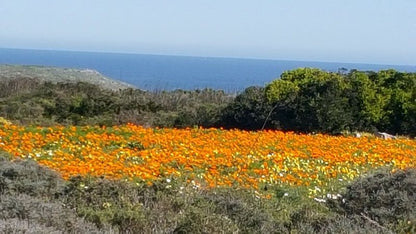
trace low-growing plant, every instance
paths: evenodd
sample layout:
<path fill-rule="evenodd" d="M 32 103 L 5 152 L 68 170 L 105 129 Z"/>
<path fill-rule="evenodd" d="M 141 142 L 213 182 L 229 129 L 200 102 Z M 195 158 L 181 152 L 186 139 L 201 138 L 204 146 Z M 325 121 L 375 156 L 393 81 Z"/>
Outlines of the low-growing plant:
<path fill-rule="evenodd" d="M 383 169 L 361 178 L 355 181 L 348 186 L 346 192 L 342 195 L 343 199 L 329 202 L 330 207 L 340 213 L 349 216 L 359 216 L 362 223 L 369 223 L 377 227 L 382 230 L 392 230 L 400 232 L 416 231 L 416 169 L 399 170 L 395 172 L 391 172 L 387 169 Z"/>
<path fill-rule="evenodd" d="M 60 188 L 64 183 L 64 181 L 57 173 L 42 166 L 33 161 L 25 160 L 18 160 L 14 162 L 9 161 L 6 157 L 1 157 L 2 162 L 0 165 L 0 181 L 2 193 L 13 195 L 14 194 L 25 194 L 36 197 L 47 197 L 51 198 Z"/>
<path fill-rule="evenodd" d="M 0 152 L 0 230 L 4 233 L 55 233 L 59 232 L 76 233 L 101 233 L 102 231 L 110 233 L 118 231 L 117 229 L 111 228 L 107 225 L 99 229 L 92 223 L 86 221 L 80 217 L 71 209 L 65 206 L 56 196 L 61 190 L 65 182 L 57 173 L 37 164 L 33 161 L 23 160 L 10 161 L 10 156 L 4 153 Z"/>

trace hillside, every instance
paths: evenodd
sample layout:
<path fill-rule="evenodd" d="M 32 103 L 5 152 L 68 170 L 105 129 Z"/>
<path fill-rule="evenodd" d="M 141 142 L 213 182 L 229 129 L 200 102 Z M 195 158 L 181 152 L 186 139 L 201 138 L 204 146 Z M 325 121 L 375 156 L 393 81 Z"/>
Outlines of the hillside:
<path fill-rule="evenodd" d="M 51 67 L 39 66 L 17 65 L 0 65 L 0 80 L 10 79 L 31 78 L 40 80 L 45 82 L 47 81 L 55 83 L 62 82 L 69 83 L 67 82 L 73 83 L 80 82 L 80 81 L 94 84 L 99 86 L 104 89 L 115 90 L 130 88 L 135 88 L 134 86 L 126 83 L 108 78 L 104 76 L 98 72 L 94 70 L 86 69 L 75 69 Z"/>

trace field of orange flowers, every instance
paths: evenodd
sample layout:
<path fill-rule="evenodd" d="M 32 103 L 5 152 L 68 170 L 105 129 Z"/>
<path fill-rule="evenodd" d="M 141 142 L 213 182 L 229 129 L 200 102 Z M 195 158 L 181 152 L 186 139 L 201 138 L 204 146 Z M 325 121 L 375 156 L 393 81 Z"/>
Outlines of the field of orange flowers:
<path fill-rule="evenodd" d="M 396 169 L 416 166 L 416 141 L 409 139 L 384 140 L 372 137 L 361 138 L 323 135 L 301 135 L 289 132 L 273 131 L 251 131 L 194 128 L 188 129 L 171 129 L 145 128 L 140 126 L 130 125 L 111 127 L 68 127 L 58 126 L 45 128 L 10 125 L 0 125 L 0 150 L 8 152 L 17 158 L 30 158 L 58 172 L 65 178 L 77 175 L 103 176 L 108 178 L 137 180 L 151 183 L 155 180 L 166 179 L 185 178 L 197 186 L 209 187 L 236 186 L 256 188 L 265 184 L 302 185 L 310 187 L 329 187 L 333 181 L 349 181 L 371 169 L 387 166 Z"/>

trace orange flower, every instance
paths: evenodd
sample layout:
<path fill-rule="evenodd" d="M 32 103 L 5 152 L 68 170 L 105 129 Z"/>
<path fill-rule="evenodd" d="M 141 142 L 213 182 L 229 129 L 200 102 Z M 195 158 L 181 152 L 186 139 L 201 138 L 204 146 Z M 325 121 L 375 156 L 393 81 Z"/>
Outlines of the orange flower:
<path fill-rule="evenodd" d="M 116 179 L 123 178 L 138 179 L 151 183 L 155 180 L 164 177 L 182 176 L 206 186 L 239 186 L 256 188 L 261 184 L 284 184 L 314 186 L 319 185 L 330 185 L 331 181 L 338 179 L 351 180 L 362 173 L 374 168 L 388 166 L 394 169 L 416 166 L 416 141 L 408 139 L 384 140 L 369 137 L 365 138 L 342 137 L 338 136 L 295 134 L 291 132 L 271 131 L 249 131 L 195 128 L 181 129 L 157 128 L 153 129 L 129 124 L 124 126 L 106 127 L 65 127 L 59 126 L 46 128 L 36 127 L 25 127 L 13 125 L 0 125 L 0 149 L 8 152 L 15 157 L 30 158 L 61 173 L 64 178 L 79 175 L 103 176 Z"/>

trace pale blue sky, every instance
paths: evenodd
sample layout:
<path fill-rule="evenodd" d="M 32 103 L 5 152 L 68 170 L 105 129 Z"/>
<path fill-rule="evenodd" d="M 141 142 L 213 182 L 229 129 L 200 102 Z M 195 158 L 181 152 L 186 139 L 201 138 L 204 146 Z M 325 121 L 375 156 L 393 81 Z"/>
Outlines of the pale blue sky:
<path fill-rule="evenodd" d="M 117 52 L 225 57 L 237 57 L 300 60 L 416 65 L 416 0 L 221 0 L 39 0 L 0 0 L 0 48 L 25 48 Z"/>

